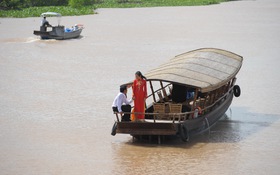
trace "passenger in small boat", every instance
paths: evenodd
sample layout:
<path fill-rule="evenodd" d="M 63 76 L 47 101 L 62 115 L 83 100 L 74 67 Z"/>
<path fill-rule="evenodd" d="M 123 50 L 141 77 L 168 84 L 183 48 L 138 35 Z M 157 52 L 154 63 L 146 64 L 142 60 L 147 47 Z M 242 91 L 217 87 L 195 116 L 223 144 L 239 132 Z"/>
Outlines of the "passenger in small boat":
<path fill-rule="evenodd" d="M 123 112 L 127 112 L 130 113 L 131 111 L 131 107 L 130 102 L 131 104 L 133 100 L 127 100 L 127 86 L 124 85 L 120 87 L 120 91 L 116 97 L 115 98 L 112 105 L 113 112 L 116 112 L 121 113 L 122 117 L 122 120 L 120 121 L 131 121 L 130 118 L 130 114 L 124 114 L 123 116 Z"/>
<path fill-rule="evenodd" d="M 44 16 L 41 22 L 41 26 L 47 27 L 51 27 L 51 26 L 48 21 L 47 21 L 45 16 Z"/>
<path fill-rule="evenodd" d="M 135 79 L 133 83 L 133 90 L 134 108 L 134 112 L 137 113 L 144 113 L 145 111 L 145 101 L 147 97 L 147 96 L 146 77 L 142 75 L 143 74 L 139 71 L 138 70 L 135 74 Z M 135 114 L 136 120 L 137 121 L 144 121 L 145 117 L 145 115 L 143 114 Z"/>

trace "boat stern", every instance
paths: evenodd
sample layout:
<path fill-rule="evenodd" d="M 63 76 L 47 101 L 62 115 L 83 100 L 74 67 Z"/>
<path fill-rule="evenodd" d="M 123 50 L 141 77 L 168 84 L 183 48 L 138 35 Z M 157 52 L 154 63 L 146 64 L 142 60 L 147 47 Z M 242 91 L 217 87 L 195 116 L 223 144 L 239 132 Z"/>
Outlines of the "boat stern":
<path fill-rule="evenodd" d="M 178 127 L 173 123 L 159 123 L 141 122 L 118 122 L 114 125 L 115 127 L 115 129 L 116 133 L 121 134 L 129 134 L 134 136 L 141 135 L 176 135 L 178 131 Z M 114 126 L 113 129 L 114 131 Z"/>

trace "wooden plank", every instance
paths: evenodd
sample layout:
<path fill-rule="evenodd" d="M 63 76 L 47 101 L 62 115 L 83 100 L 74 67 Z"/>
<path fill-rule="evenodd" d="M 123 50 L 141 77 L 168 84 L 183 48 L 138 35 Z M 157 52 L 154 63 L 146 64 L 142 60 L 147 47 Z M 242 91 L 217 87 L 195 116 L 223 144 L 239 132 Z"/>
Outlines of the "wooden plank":
<path fill-rule="evenodd" d="M 136 135 L 175 135 L 177 132 L 175 124 L 171 123 L 145 123 L 125 122 L 118 122 L 117 129 L 117 133 L 127 134 Z"/>
<path fill-rule="evenodd" d="M 172 123 L 157 123 L 141 122 L 118 122 L 118 126 L 116 127 L 121 128 L 125 128 L 140 129 L 144 129 L 142 128 L 149 129 L 172 129 L 176 126 Z"/>
<path fill-rule="evenodd" d="M 33 34 L 36 35 L 40 35 L 49 36 L 49 32 L 39 31 L 34 31 Z"/>
<path fill-rule="evenodd" d="M 117 131 L 116 132 L 120 134 L 120 133 L 124 134 L 139 135 L 176 135 L 177 131 L 176 130 L 164 129 L 135 129 L 129 128 L 131 129 L 125 128 L 127 129 L 117 129 Z"/>

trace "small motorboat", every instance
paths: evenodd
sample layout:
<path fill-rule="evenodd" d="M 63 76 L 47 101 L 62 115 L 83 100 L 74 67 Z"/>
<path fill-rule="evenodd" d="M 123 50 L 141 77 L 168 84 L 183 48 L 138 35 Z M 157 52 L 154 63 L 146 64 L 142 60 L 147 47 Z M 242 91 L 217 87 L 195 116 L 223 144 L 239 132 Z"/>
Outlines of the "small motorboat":
<path fill-rule="evenodd" d="M 112 129 L 112 135 L 119 134 L 131 134 L 133 138 L 140 139 L 146 138 L 150 140 L 154 138 L 160 143 L 162 138 L 166 136 L 178 136 L 184 141 L 188 141 L 193 136 L 208 130 L 212 126 L 223 116 L 231 104 L 234 96 L 239 97 L 241 92 L 239 86 L 235 84 L 237 79 L 236 76 L 242 65 L 243 57 L 234 53 L 224 50 L 213 48 L 203 48 L 181 54 L 171 59 L 157 68 L 150 71 L 146 74 L 147 82 L 150 86 L 148 98 L 146 99 L 145 122 L 122 122 L 120 113 L 115 113 L 116 119 Z M 127 114 L 138 115 L 132 112 Z M 131 82 L 124 84 L 131 85 Z"/>
<path fill-rule="evenodd" d="M 41 14 L 42 20 L 42 24 L 39 31 L 35 30 L 34 30 L 33 34 L 41 37 L 41 39 L 53 39 L 62 40 L 75 38 L 79 37 L 81 33 L 84 28 L 83 25 L 79 24 L 75 24 L 74 26 L 70 28 L 66 28 L 62 25 L 60 25 L 61 15 L 60 13 L 52 12 L 46 12 Z M 46 21 L 46 17 L 48 17 L 49 16 L 56 16 L 58 21 L 58 25 L 57 26 L 53 26 L 48 23 L 48 21 Z"/>

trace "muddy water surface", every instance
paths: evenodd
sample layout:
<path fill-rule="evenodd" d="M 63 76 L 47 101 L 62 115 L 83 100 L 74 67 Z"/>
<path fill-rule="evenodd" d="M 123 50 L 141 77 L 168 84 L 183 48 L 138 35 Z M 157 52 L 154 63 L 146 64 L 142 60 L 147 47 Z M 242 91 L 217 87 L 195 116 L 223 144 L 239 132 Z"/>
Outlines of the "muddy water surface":
<path fill-rule="evenodd" d="M 279 69 L 280 31 L 280 2 L 276 0 L 258 0 L 254 1 L 239 1 L 210 6 L 194 7 L 177 7 L 126 9 L 99 9 L 97 15 L 74 17 L 64 17 L 61 22 L 67 26 L 79 23 L 86 25 L 81 38 L 67 41 L 42 41 L 31 33 L 39 28 L 40 18 L 12 19 L 0 19 L 0 163 L 0 174 L 24 174 L 28 175 L 71 174 L 140 174 L 267 174 L 280 174 L 280 148 L 280 110 L 279 105 L 280 73 Z M 124 135 L 111 136 L 110 132 L 114 119 L 111 110 L 111 103 L 118 90 L 119 84 L 132 80 L 135 71 L 140 70 L 144 73 L 177 54 L 201 47 L 215 47 L 229 50 L 244 56 L 244 64 L 238 76 L 237 84 L 241 85 L 242 93 L 241 98 L 235 98 L 226 115 L 210 132 L 192 139 L 189 143 L 183 143 L 179 140 L 166 141 L 162 145 L 133 142 L 130 136 Z M 51 24 L 55 23 L 55 19 L 50 19 Z"/>

